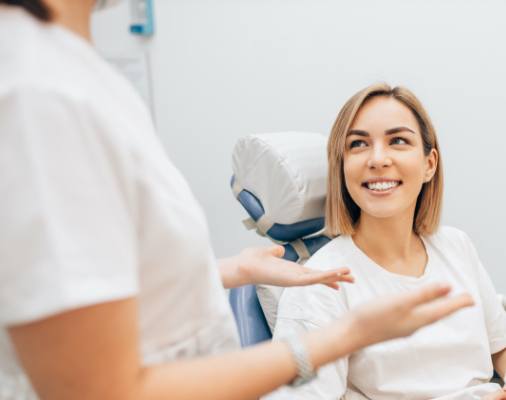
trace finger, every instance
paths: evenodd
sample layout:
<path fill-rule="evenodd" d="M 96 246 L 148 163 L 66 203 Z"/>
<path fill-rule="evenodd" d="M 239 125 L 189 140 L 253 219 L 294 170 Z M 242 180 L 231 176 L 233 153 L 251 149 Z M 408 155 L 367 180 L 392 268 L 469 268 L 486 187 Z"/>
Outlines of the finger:
<path fill-rule="evenodd" d="M 355 279 L 353 275 L 349 274 L 347 275 L 343 275 L 339 276 L 338 282 L 339 281 L 343 282 L 354 283 L 355 281 Z"/>
<path fill-rule="evenodd" d="M 354 278 L 351 274 L 350 268 L 345 267 L 324 271 L 319 271 L 309 268 L 301 266 L 301 269 L 308 274 L 322 274 L 320 275 L 324 280 L 327 275 L 329 282 L 333 280 L 336 281 L 342 281 L 353 282 Z"/>
<path fill-rule="evenodd" d="M 312 270 L 306 270 L 307 273 L 303 276 L 309 279 L 313 283 L 326 283 L 339 282 L 339 281 L 343 282 L 354 283 L 354 277 L 349 274 L 343 275 L 336 271 L 329 271 L 319 272 Z"/>
<path fill-rule="evenodd" d="M 337 270 L 333 270 L 329 271 L 325 271 L 318 274 L 321 274 L 322 279 L 327 279 L 328 282 L 337 281 L 353 283 L 355 279 L 354 276 L 349 273 L 344 273 L 346 274 L 341 273 Z M 314 269 L 312 272 L 308 271 L 309 274 L 313 273 L 314 275 Z"/>
<path fill-rule="evenodd" d="M 337 283 L 333 282 L 329 283 L 325 283 L 325 285 L 333 289 L 338 290 L 339 290 L 339 285 Z"/>
<path fill-rule="evenodd" d="M 342 275 L 346 275 L 351 274 L 351 270 L 349 268 L 345 267 L 340 267 L 342 268 L 333 269 L 328 271 L 335 271 Z"/>
<path fill-rule="evenodd" d="M 270 255 L 271 254 L 276 257 L 281 258 L 283 257 L 285 253 L 285 249 L 283 246 L 279 245 L 274 245 L 269 248 Z"/>
<path fill-rule="evenodd" d="M 451 291 L 451 287 L 446 284 L 431 284 L 423 287 L 410 293 L 401 295 L 404 299 L 404 303 L 406 307 L 413 308 L 422 304 L 428 303 L 436 299 L 446 296 Z"/>
<path fill-rule="evenodd" d="M 348 273 L 349 274 L 341 274 L 338 272 L 327 271 L 328 275 L 326 279 L 325 279 L 327 283 L 334 282 L 342 282 L 353 283 L 356 281 L 355 280 L 354 276 Z M 324 276 L 321 277 L 324 278 Z"/>
<path fill-rule="evenodd" d="M 472 298 L 469 294 L 461 294 L 454 297 L 438 301 L 420 306 L 417 311 L 421 316 L 423 321 L 427 323 L 435 322 L 463 308 L 468 307 L 474 305 L 474 302 Z"/>

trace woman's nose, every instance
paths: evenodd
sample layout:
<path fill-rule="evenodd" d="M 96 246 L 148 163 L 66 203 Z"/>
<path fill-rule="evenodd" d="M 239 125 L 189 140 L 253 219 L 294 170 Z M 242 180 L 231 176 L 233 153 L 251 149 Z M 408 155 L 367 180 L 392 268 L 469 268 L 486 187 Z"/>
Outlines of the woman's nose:
<path fill-rule="evenodd" d="M 392 164 L 392 160 L 389 155 L 387 151 L 381 146 L 377 146 L 373 148 L 373 149 L 368 160 L 367 166 L 372 169 L 378 169 L 391 166 Z"/>

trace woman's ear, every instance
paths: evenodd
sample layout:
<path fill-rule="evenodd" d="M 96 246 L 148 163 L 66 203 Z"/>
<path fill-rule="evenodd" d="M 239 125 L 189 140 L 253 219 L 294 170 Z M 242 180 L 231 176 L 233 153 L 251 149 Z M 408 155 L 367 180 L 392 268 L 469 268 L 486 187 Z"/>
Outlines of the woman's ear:
<path fill-rule="evenodd" d="M 429 154 L 426 158 L 426 164 L 424 182 L 429 182 L 433 177 L 437 169 L 439 155 L 436 149 L 432 149 Z"/>

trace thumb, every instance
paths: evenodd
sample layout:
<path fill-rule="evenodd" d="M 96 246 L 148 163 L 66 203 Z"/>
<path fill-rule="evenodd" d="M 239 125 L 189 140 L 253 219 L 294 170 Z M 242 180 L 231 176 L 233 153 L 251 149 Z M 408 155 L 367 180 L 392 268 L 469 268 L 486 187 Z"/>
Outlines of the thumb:
<path fill-rule="evenodd" d="M 269 250 L 272 255 L 279 258 L 282 258 L 285 253 L 285 249 L 283 246 L 279 245 L 273 245 Z"/>

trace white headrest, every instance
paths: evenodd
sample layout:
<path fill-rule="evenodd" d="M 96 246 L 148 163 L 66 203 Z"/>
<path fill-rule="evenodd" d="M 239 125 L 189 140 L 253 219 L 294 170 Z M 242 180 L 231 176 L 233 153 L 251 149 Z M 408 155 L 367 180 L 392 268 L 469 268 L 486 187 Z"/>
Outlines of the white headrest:
<path fill-rule="evenodd" d="M 239 139 L 233 152 L 233 171 L 238 185 L 255 195 L 261 202 L 266 214 L 274 223 L 283 224 L 290 224 L 305 220 L 324 216 L 324 207 L 326 192 L 327 158 L 326 151 L 327 138 L 319 133 L 291 132 L 279 132 L 275 133 L 255 134 Z"/>

